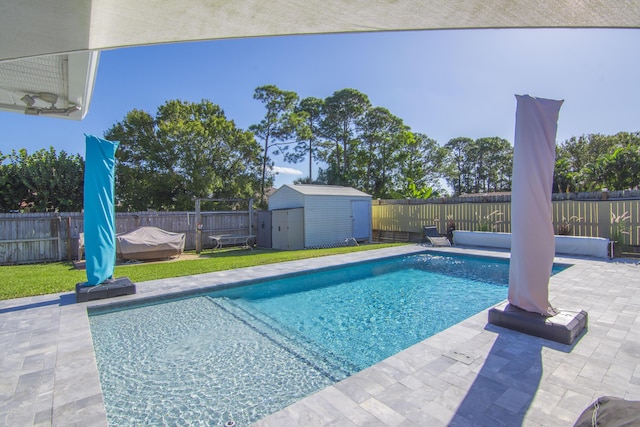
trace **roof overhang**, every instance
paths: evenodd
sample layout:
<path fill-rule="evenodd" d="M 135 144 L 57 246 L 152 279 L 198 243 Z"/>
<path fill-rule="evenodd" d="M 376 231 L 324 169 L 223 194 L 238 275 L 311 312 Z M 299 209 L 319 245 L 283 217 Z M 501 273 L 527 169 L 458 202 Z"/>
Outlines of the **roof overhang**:
<path fill-rule="evenodd" d="M 79 120 L 83 119 L 88 111 L 96 74 L 99 57 L 99 52 L 86 51 L 72 53 L 32 57 L 19 60 L 13 60 L 0 62 L 0 110 L 28 114 Z"/>
<path fill-rule="evenodd" d="M 21 0 L 4 0 L 0 6 L 0 110 L 27 112 L 21 94 L 53 93 L 63 105 L 80 106 L 80 111 L 60 117 L 81 119 L 87 112 L 98 62 L 98 51 L 129 46 L 202 40 L 282 35 L 438 29 L 523 28 L 640 28 L 640 2 L 633 0 L 329 0 L 318 1 L 298 0 L 235 0 L 63 0 L 52 2 Z M 57 89 L 48 88 L 36 78 L 43 66 L 50 75 L 56 75 Z M 14 68 L 30 70 L 22 81 L 17 81 L 10 76 Z M 65 63 L 68 75 L 64 82 Z M 78 72 L 72 70 L 78 62 Z M 73 89 L 84 85 L 82 90 Z"/>

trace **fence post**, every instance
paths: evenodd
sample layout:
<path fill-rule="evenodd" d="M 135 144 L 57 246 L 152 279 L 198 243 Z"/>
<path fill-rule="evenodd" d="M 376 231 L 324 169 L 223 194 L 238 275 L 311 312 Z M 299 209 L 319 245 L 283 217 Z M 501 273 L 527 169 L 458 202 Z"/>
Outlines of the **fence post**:
<path fill-rule="evenodd" d="M 61 230 L 62 229 L 61 222 L 62 219 L 59 215 L 57 218 L 57 241 L 58 257 L 58 261 L 62 261 L 63 259 L 62 241 Z M 54 220 L 54 224 L 56 224 L 55 219 Z"/>
<path fill-rule="evenodd" d="M 195 204 L 195 218 L 196 232 L 195 236 L 196 240 L 195 245 L 196 243 L 196 253 L 200 253 L 202 251 L 201 230 L 202 229 L 201 225 L 201 219 L 200 200 L 201 199 L 197 198 Z"/>
<path fill-rule="evenodd" d="M 72 261 L 71 240 L 71 217 L 67 215 L 66 219 L 66 223 L 67 237 L 66 242 L 67 258 L 70 263 Z"/>
<path fill-rule="evenodd" d="M 253 234 L 253 217 L 254 213 L 253 204 L 253 198 L 250 198 L 248 202 L 248 206 L 249 218 L 248 223 L 249 227 L 249 231 L 248 233 L 249 235 Z"/>
<path fill-rule="evenodd" d="M 598 237 L 611 238 L 611 202 L 595 202 L 597 206 L 598 218 Z"/>

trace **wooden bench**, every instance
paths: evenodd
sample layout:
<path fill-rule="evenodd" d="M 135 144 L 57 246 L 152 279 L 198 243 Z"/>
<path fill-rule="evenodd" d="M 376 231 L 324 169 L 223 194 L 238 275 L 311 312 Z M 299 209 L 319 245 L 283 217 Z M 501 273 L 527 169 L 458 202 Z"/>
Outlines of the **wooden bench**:
<path fill-rule="evenodd" d="M 225 245 L 242 245 L 246 249 L 253 250 L 253 244 L 255 241 L 256 235 L 240 235 L 222 234 L 220 235 L 212 235 L 208 237 L 212 240 L 214 245 L 213 250 L 221 249 Z"/>

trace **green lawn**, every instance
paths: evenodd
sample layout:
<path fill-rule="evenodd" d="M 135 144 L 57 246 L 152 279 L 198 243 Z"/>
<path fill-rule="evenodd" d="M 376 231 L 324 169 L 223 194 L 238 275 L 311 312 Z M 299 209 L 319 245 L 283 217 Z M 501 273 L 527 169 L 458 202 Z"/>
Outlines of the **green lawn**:
<path fill-rule="evenodd" d="M 400 244 L 373 244 L 353 247 L 344 247 L 328 249 L 286 251 L 266 250 L 262 249 L 251 251 L 233 249 L 214 253 L 207 251 L 203 253 L 196 259 L 188 259 L 166 262 L 146 263 L 115 266 L 115 277 L 128 276 L 134 283 L 152 280 L 198 274 L 231 269 L 338 254 L 396 246 Z M 0 266 L 0 300 L 62 292 L 74 291 L 76 283 L 86 281 L 85 270 L 76 270 L 71 262 L 9 266 Z"/>

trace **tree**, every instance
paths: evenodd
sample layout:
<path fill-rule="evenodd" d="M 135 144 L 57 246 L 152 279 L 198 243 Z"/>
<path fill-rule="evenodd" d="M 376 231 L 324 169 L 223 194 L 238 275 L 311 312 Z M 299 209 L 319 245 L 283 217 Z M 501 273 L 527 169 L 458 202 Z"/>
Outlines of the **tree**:
<path fill-rule="evenodd" d="M 640 132 L 631 133 L 622 132 L 609 136 L 597 134 L 583 135 L 579 137 L 573 137 L 556 147 L 556 167 L 554 171 L 554 191 L 588 191 L 606 188 L 611 190 L 631 188 L 639 185 L 638 179 L 633 177 L 637 168 L 634 160 L 637 149 L 640 145 Z"/>
<path fill-rule="evenodd" d="M 352 148 L 354 156 L 353 165 L 349 173 L 354 183 L 364 191 L 376 197 L 389 197 L 395 186 L 395 179 L 399 172 L 401 148 L 405 143 L 405 139 L 408 128 L 399 118 L 386 109 L 381 107 L 369 108 L 357 123 L 360 133 L 360 144 Z"/>
<path fill-rule="evenodd" d="M 629 145 L 616 148 L 614 152 L 600 158 L 605 165 L 605 170 L 607 171 L 605 184 L 607 188 L 621 190 L 637 187 L 640 183 L 640 145 Z"/>
<path fill-rule="evenodd" d="M 556 161 L 554 167 L 553 192 L 569 192 L 576 188 L 576 173 L 571 170 L 570 162 L 568 158 L 558 158 L 556 153 Z"/>
<path fill-rule="evenodd" d="M 3 188 L 2 207 L 3 212 L 22 209 L 26 206 L 30 210 L 38 212 L 48 212 L 61 211 L 65 212 L 82 210 L 83 203 L 84 161 L 79 155 L 69 155 L 64 151 L 57 153 L 54 148 L 50 146 L 49 151 L 42 149 L 30 155 L 22 148 L 17 154 L 14 150 L 9 156 L 0 156 L 10 162 L 2 166 L 2 172 L 0 176 L 0 184 Z"/>
<path fill-rule="evenodd" d="M 496 137 L 478 138 L 471 146 L 471 152 L 470 156 L 473 160 L 475 164 L 475 173 L 474 182 L 475 193 L 487 192 L 506 191 L 510 190 L 513 164 L 513 148 L 507 140 Z"/>
<path fill-rule="evenodd" d="M 260 191 L 261 203 L 265 203 L 265 186 L 267 179 L 267 169 L 273 166 L 269 151 L 274 148 L 273 154 L 279 154 L 278 146 L 283 150 L 286 150 L 297 124 L 297 117 L 294 112 L 294 109 L 298 100 L 298 96 L 295 92 L 282 90 L 274 85 L 267 85 L 256 88 L 253 98 L 263 103 L 266 110 L 265 116 L 258 124 L 250 126 L 249 130 L 253 132 L 257 138 L 263 141 L 262 164 L 262 174 Z"/>
<path fill-rule="evenodd" d="M 116 124 L 104 134 L 107 139 L 120 141 L 119 150 L 115 153 L 119 163 L 116 170 L 117 194 L 122 210 L 145 210 L 149 208 L 164 210 L 192 210 L 194 199 L 204 197 L 227 198 L 249 198 L 255 195 L 259 185 L 260 149 L 251 132 L 238 129 L 233 122 L 228 120 L 220 107 L 206 100 L 196 103 L 172 100 L 159 107 L 155 118 L 147 113 L 137 110 L 130 111 L 123 121 Z"/>
<path fill-rule="evenodd" d="M 295 136 L 297 143 L 292 153 L 285 153 L 285 160 L 295 163 L 308 156 L 309 162 L 309 178 L 297 179 L 297 183 L 315 183 L 348 185 L 353 186 L 371 194 L 375 197 L 391 197 L 409 191 L 409 184 L 415 193 L 425 195 L 427 190 L 432 194 L 443 193 L 438 188 L 447 151 L 425 135 L 412 133 L 402 120 L 383 107 L 373 107 L 366 95 L 354 89 L 343 89 L 333 93 L 323 101 L 316 98 L 304 98 L 297 106 L 289 123 L 297 124 Z M 312 162 L 318 158 L 326 164 L 319 169 L 316 180 L 312 180 Z"/>
<path fill-rule="evenodd" d="M 601 155 L 596 161 L 585 166 L 582 171 L 583 180 L 586 184 L 583 189 L 591 191 L 603 189 L 620 190 L 636 187 L 640 184 L 640 146 L 632 146 L 618 147 L 612 152 Z"/>
<path fill-rule="evenodd" d="M 320 139 L 320 125 L 322 121 L 322 111 L 324 104 L 324 100 L 312 97 L 308 97 L 301 100 L 295 109 L 298 125 L 295 130 L 296 140 L 296 144 L 293 149 L 293 153 L 285 153 L 285 160 L 291 163 L 296 163 L 308 156 L 309 175 L 307 180 L 297 180 L 309 183 L 313 183 L 312 172 L 312 164 L 318 149 L 317 145 Z"/>
<path fill-rule="evenodd" d="M 104 135 L 106 139 L 120 142 L 116 154 L 117 163 L 116 172 L 116 196 L 118 209 L 138 211 L 167 208 L 173 204 L 173 196 L 175 192 L 176 181 L 172 172 L 173 167 L 178 161 L 178 155 L 169 151 L 158 138 L 155 118 L 146 112 L 135 109 L 127 113 L 123 121 L 119 122 L 106 131 Z"/>
<path fill-rule="evenodd" d="M 369 99 L 366 95 L 354 89 L 349 88 L 337 91 L 325 99 L 323 110 L 323 119 L 321 123 L 321 134 L 326 141 L 322 148 L 321 157 L 328 165 L 327 170 L 327 176 L 329 184 L 351 184 L 349 173 L 351 166 L 350 156 L 353 148 L 358 142 L 357 123 L 371 106 Z"/>
<path fill-rule="evenodd" d="M 9 154 L 2 154 L 0 151 L 0 211 L 7 212 L 17 211 L 21 209 L 22 203 L 29 199 L 30 194 L 28 189 L 21 180 L 21 165 L 19 162 L 19 158 L 14 150 Z"/>
<path fill-rule="evenodd" d="M 437 142 L 426 135 L 421 133 L 415 133 L 407 131 L 408 133 L 405 137 L 405 142 L 401 148 L 402 152 L 400 171 L 400 175 L 407 183 L 409 180 L 418 188 L 437 188 L 440 186 L 439 181 L 443 174 L 445 160 L 448 152 L 446 148 L 439 146 Z"/>
<path fill-rule="evenodd" d="M 423 186 L 419 187 L 411 178 L 406 178 L 406 182 L 403 188 L 399 191 L 394 191 L 393 198 L 425 199 L 428 199 L 434 197 L 440 197 L 441 195 L 440 191 L 428 186 Z"/>
<path fill-rule="evenodd" d="M 453 190 L 454 195 L 459 195 L 469 191 L 471 187 L 471 183 L 472 163 L 469 158 L 469 152 L 474 141 L 471 138 L 460 137 L 449 140 L 444 146 L 448 150 L 447 159 L 448 167 L 445 171 L 445 178 Z"/>
<path fill-rule="evenodd" d="M 496 137 L 488 137 L 475 140 L 468 138 L 455 138 L 449 141 L 444 147 L 449 151 L 447 155 L 449 166 L 445 171 L 445 176 L 448 182 L 453 188 L 456 195 L 467 193 L 477 193 L 510 190 L 513 160 L 513 148 L 507 140 Z"/>
<path fill-rule="evenodd" d="M 556 149 L 557 157 L 562 158 L 569 158 L 572 170 L 578 171 L 590 164 L 595 163 L 600 156 L 610 152 L 618 146 L 627 146 L 625 136 L 630 134 L 621 133 L 615 136 L 606 136 L 599 134 L 595 134 L 583 135 L 579 137 L 573 137 L 563 143 Z"/>

